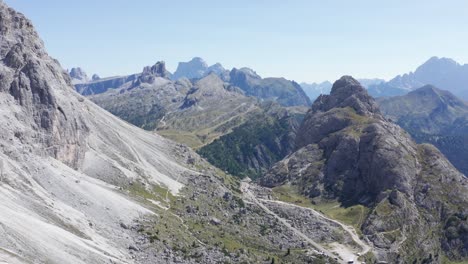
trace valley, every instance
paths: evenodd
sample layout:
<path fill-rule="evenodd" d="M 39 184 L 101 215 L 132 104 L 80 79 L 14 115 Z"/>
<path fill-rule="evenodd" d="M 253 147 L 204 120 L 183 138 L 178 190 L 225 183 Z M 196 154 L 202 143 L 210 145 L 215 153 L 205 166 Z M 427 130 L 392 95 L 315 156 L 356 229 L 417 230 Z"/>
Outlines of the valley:
<path fill-rule="evenodd" d="M 57 47 L 40 38 L 38 31 L 49 37 L 51 25 L 35 28 L 32 21 L 0 0 L 0 188 L 0 263 L 92 264 L 97 263 L 127 264 L 148 263 L 244 263 L 277 264 L 295 263 L 336 264 L 350 263 L 443 264 L 466 263 L 468 256 L 468 183 L 466 162 L 468 111 L 465 88 L 466 66 L 446 58 L 433 57 L 411 73 L 400 75 L 388 81 L 378 78 L 357 79 L 345 74 L 333 82 L 301 83 L 282 77 L 262 77 L 256 70 L 244 66 L 227 69 L 220 63 L 208 64 L 201 56 L 180 62 L 172 73 L 162 59 L 136 73 L 111 76 L 87 75 L 83 66 L 66 70 L 47 51 L 44 43 Z M 130 35 L 136 32 L 140 35 L 133 47 L 144 47 L 145 38 L 154 37 L 153 30 L 166 30 L 167 37 L 157 36 L 163 41 L 177 41 L 194 46 L 208 36 L 194 38 L 187 32 L 178 36 L 169 29 L 179 23 L 159 23 L 121 31 Z M 286 68 L 288 61 L 275 58 L 258 65 L 276 64 L 282 72 L 296 72 L 300 67 Z M 182 8 L 181 13 L 194 18 L 190 23 L 205 19 Z M 106 48 L 122 47 L 126 40 L 122 39 Z M 134 16 L 130 9 L 123 9 L 126 16 Z M 121 3 L 105 7 L 115 11 Z M 79 35 L 81 28 L 68 29 Z M 243 53 L 223 50 L 220 54 Z M 133 63 L 122 59 L 119 66 Z M 289 40 L 294 34 L 276 38 Z M 152 17 L 132 17 L 152 21 Z M 96 60 L 96 64 L 112 64 Z M 295 49 L 302 46 L 291 42 Z M 136 62 L 138 50 L 133 50 Z M 102 3 L 95 3 L 97 11 Z"/>

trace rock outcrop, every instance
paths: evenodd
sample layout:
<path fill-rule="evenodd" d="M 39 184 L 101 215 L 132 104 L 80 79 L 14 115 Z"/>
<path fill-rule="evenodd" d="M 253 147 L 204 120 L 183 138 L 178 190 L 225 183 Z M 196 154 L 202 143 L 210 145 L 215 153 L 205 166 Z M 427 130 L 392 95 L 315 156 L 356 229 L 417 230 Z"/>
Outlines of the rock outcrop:
<path fill-rule="evenodd" d="M 161 62 L 158 62 L 154 65 L 150 67 L 151 66 L 146 66 L 138 78 L 138 80 L 135 85 L 139 85 L 142 83 L 147 83 L 151 84 L 155 81 L 156 77 L 160 77 L 168 79 L 170 79 L 170 73 L 166 70 L 165 63 L 164 61 L 159 61 Z"/>
<path fill-rule="evenodd" d="M 125 89 L 130 89 L 138 86 L 144 83 L 149 84 L 154 83 L 157 78 L 170 79 L 172 74 L 167 70 L 165 66 L 165 62 L 161 61 L 152 66 L 145 66 L 141 73 L 132 74 L 127 76 L 119 76 L 104 78 L 100 78 L 97 74 L 93 75 L 92 80 L 87 82 L 75 83 L 75 89 L 81 94 L 87 96 L 104 93 L 109 90 L 114 90 L 120 88 L 125 87 Z"/>
<path fill-rule="evenodd" d="M 370 209 L 361 226 L 362 233 L 375 245 L 378 259 L 396 263 L 420 263 L 441 262 L 442 255 L 457 258 L 466 259 L 467 234 L 459 228 L 466 225 L 468 202 L 467 179 L 454 168 L 435 147 L 427 145 L 417 145 L 403 129 L 385 119 L 380 112 L 375 102 L 358 82 L 349 76 L 345 76 L 334 83 L 330 95 L 322 95 L 315 101 L 305 118 L 296 138 L 297 150 L 274 166 L 260 181 L 264 185 L 271 187 L 280 186 L 287 184 L 297 186 L 301 193 L 314 201 L 327 200 L 337 200 L 344 206 L 363 205 Z M 452 237 L 448 235 L 447 222 L 451 217 L 455 217 L 457 234 Z"/>

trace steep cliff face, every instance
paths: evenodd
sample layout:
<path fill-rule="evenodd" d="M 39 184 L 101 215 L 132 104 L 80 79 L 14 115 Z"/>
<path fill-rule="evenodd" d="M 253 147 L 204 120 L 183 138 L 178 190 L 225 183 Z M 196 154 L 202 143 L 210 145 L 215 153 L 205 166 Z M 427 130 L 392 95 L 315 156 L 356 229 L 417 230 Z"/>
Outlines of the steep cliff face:
<path fill-rule="evenodd" d="M 317 202 L 328 200 L 337 200 L 345 207 L 360 204 L 370 209 L 362 222 L 361 229 L 364 235 L 372 241 L 377 250 L 377 258 L 395 263 L 421 263 L 440 262 L 443 255 L 458 258 L 466 258 L 466 234 L 462 226 L 466 226 L 468 198 L 467 193 L 467 180 L 432 146 L 415 144 L 404 130 L 384 118 L 373 100 L 359 83 L 351 77 L 346 76 L 335 82 L 330 95 L 322 95 L 314 102 L 298 132 L 296 143 L 298 150 L 275 165 L 261 180 L 261 184 L 272 187 L 285 185 L 294 185 L 303 194 Z M 456 234 L 450 239 L 447 222 L 450 217 L 455 217 Z"/>
<path fill-rule="evenodd" d="M 75 105 L 79 103 L 79 96 L 74 96 L 69 100 L 63 100 L 67 95 L 71 93 L 70 78 L 60 67 L 57 61 L 50 58 L 44 50 L 43 44 L 32 26 L 31 22 L 11 9 L 2 7 L 0 11 L 0 56 L 2 63 L 0 67 L 0 91 L 11 95 L 14 101 L 4 96 L 4 104 L 5 116 L 15 116 L 17 120 L 31 125 L 31 127 L 14 127 L 14 134 L 16 139 L 34 144 L 42 145 L 42 151 L 76 168 L 84 153 L 83 148 L 88 129 L 81 117 L 74 111 Z M 12 106 L 6 108 L 6 103 Z M 14 126 L 12 122 L 9 126 Z"/>

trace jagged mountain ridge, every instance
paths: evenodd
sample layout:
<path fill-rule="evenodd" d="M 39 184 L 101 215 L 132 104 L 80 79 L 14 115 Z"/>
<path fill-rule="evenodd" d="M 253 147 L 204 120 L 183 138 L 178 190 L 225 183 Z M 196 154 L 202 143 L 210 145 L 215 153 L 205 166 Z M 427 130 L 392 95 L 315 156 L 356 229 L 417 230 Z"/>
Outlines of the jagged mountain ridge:
<path fill-rule="evenodd" d="M 188 62 L 179 64 L 180 70 L 172 75 L 166 69 L 163 78 L 171 79 L 175 82 L 188 80 L 193 83 L 207 76 L 212 73 L 218 75 L 221 80 L 234 86 L 241 88 L 247 96 L 251 96 L 261 100 L 276 101 L 285 106 L 307 106 L 312 104 L 302 89 L 296 82 L 287 80 L 283 78 L 262 78 L 250 69 L 246 68 L 226 70 L 218 63 L 208 67 L 204 61 L 200 58 L 195 58 Z M 86 83 L 77 83 L 75 86 L 77 91 L 85 96 L 103 93 L 109 90 L 122 88 L 122 86 L 130 86 L 128 83 L 137 79 L 143 73 L 138 73 L 126 76 L 119 76 L 93 80 Z"/>
<path fill-rule="evenodd" d="M 382 96 L 391 96 L 404 95 L 410 91 L 421 87 L 425 85 L 433 85 L 441 89 L 449 91 L 455 95 L 465 100 L 468 100 L 468 64 L 461 65 L 452 59 L 446 58 L 433 57 L 418 67 L 415 71 L 397 76 L 388 82 L 372 86 L 368 89 L 375 92 L 375 97 Z"/>
<path fill-rule="evenodd" d="M 181 78 L 194 79 L 199 79 L 213 72 L 219 76 L 224 80 L 229 71 L 227 70 L 219 63 L 209 66 L 207 64 L 202 58 L 198 57 L 194 57 L 191 61 L 185 62 L 179 62 L 178 66 L 172 77 L 173 80 L 177 80 Z"/>
<path fill-rule="evenodd" d="M 293 188 L 317 204 L 338 200 L 344 206 L 364 205 L 368 211 L 359 225 L 362 232 L 374 245 L 377 259 L 395 263 L 441 263 L 444 255 L 454 259 L 467 259 L 466 243 L 468 234 L 465 230 L 468 200 L 467 191 L 467 179 L 453 167 L 437 149 L 432 146 L 415 144 L 404 130 L 385 119 L 380 112 L 375 102 L 358 82 L 350 77 L 346 76 L 335 82 L 330 95 L 322 95 L 316 100 L 306 116 L 296 138 L 297 151 L 278 163 L 259 181 L 264 185 L 277 188 Z"/>
<path fill-rule="evenodd" d="M 403 96 L 384 98 L 377 101 L 385 116 L 393 120 L 410 133 L 413 138 L 418 142 L 430 143 L 436 146 L 451 162 L 456 168 L 466 175 L 468 174 L 468 168 L 465 161 L 468 154 L 468 143 L 467 139 L 468 129 L 468 107 L 466 103 L 448 91 L 444 91 L 430 85 L 414 90 Z"/>

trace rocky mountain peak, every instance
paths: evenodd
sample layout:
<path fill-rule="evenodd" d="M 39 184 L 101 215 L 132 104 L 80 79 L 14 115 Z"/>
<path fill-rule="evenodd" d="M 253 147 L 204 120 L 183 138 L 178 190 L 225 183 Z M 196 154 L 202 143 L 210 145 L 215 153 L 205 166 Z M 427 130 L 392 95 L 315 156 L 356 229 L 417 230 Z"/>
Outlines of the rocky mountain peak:
<path fill-rule="evenodd" d="M 97 74 L 93 74 L 92 77 L 92 81 L 96 81 L 101 79 L 99 75 Z"/>
<path fill-rule="evenodd" d="M 202 58 L 198 57 L 194 57 L 193 59 L 188 62 L 179 62 L 177 69 L 174 73 L 173 77 L 174 81 L 180 78 L 185 77 L 189 79 L 200 78 L 204 76 L 208 68 L 207 64 Z"/>
<path fill-rule="evenodd" d="M 333 108 L 338 107 L 342 108 L 349 107 L 353 108 L 359 115 L 370 115 L 379 114 L 379 110 L 377 105 L 372 97 L 368 95 L 367 91 L 357 80 L 350 76 L 343 76 L 333 84 L 330 95 L 322 95 L 318 97 L 312 106 L 312 110 L 325 112 Z"/>
<path fill-rule="evenodd" d="M 77 68 L 72 68 L 69 73 L 70 77 L 73 79 L 79 80 L 82 81 L 88 81 L 89 79 L 85 71 L 79 67 L 75 67 Z"/>
<path fill-rule="evenodd" d="M 216 73 L 218 75 L 224 74 L 223 73 L 227 70 L 219 63 L 217 63 L 213 65 L 209 67 L 208 66 L 207 73 L 209 73 L 213 72 Z"/>
<path fill-rule="evenodd" d="M 208 66 L 207 65 L 205 61 L 205 60 L 200 57 L 195 57 L 191 59 L 188 63 L 196 65 L 204 66 Z"/>
<path fill-rule="evenodd" d="M 137 84 L 146 83 L 152 83 L 154 82 L 156 77 L 161 77 L 166 79 L 170 78 L 170 74 L 166 69 L 165 63 L 164 61 L 160 61 L 155 64 L 156 65 L 150 66 L 146 66 L 144 67 L 141 75 L 138 79 Z"/>
<path fill-rule="evenodd" d="M 238 69 L 237 68 L 233 68 L 230 73 L 230 78 L 233 79 L 245 79 L 249 77 L 250 78 L 257 79 L 261 79 L 261 76 L 260 76 L 253 70 L 249 68 L 245 67 Z"/>
<path fill-rule="evenodd" d="M 436 56 L 433 56 L 423 64 L 417 68 L 416 72 L 420 71 L 429 70 L 433 68 L 438 68 L 442 69 L 447 68 L 456 68 L 460 66 L 457 62 L 452 59 L 443 57 L 440 58 Z"/>
<path fill-rule="evenodd" d="M 283 186 L 298 191 L 319 203 L 323 201 L 338 200 L 344 207 L 361 204 L 370 210 L 361 227 L 362 232 L 377 246 L 377 258 L 388 260 L 388 263 L 405 263 L 409 261 L 395 261 L 408 251 L 407 247 L 396 250 L 392 246 L 399 246 L 408 238 L 414 241 L 412 252 L 420 251 L 421 259 L 428 259 L 427 263 L 433 262 L 434 252 L 457 252 L 455 244 L 466 247 L 466 235 L 444 235 L 450 232 L 446 221 L 457 215 L 463 215 L 466 220 L 466 214 L 462 208 L 468 201 L 466 193 L 466 178 L 454 168 L 437 149 L 430 145 L 419 145 L 399 126 L 381 117 L 373 99 L 369 97 L 360 84 L 348 75 L 335 82 L 330 96 L 320 96 L 305 117 L 296 137 L 296 151 L 277 164 L 260 179 L 261 184 L 271 187 Z M 420 234 L 437 226 L 442 231 L 437 238 L 430 237 L 424 238 Z M 400 243 L 388 240 L 386 234 L 399 229 L 399 237 L 404 237 Z M 434 208 L 443 208 L 443 213 L 434 213 Z M 430 92 L 436 91 L 431 87 L 426 87 Z M 455 232 L 458 227 L 449 228 Z M 442 206 L 439 201 L 447 201 Z"/>

